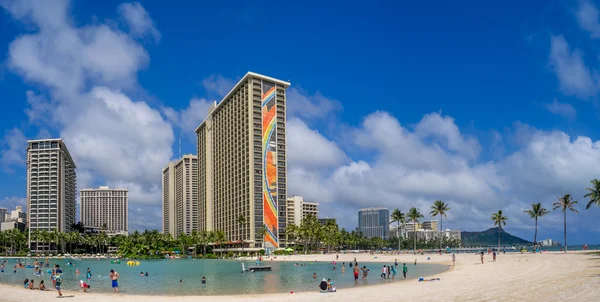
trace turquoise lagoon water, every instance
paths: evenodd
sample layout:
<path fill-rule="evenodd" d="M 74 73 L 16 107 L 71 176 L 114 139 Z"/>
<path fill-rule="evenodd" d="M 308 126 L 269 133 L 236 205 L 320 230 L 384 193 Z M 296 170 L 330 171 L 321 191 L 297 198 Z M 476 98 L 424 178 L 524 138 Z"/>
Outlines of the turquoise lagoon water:
<path fill-rule="evenodd" d="M 386 282 L 408 282 L 402 279 L 401 264 L 397 269 L 396 280 L 380 280 L 380 274 L 383 263 L 359 263 L 360 268 L 365 265 L 371 270 L 366 281 L 354 282 L 352 271 L 346 262 L 346 274 L 341 273 L 341 262 L 338 262 L 337 270 L 332 270 L 333 264 L 322 262 L 303 262 L 305 266 L 295 266 L 295 262 L 270 262 L 264 261 L 260 264 L 272 266 L 271 272 L 241 273 L 241 260 L 205 260 L 195 259 L 141 260 L 139 266 L 127 266 L 123 260 L 120 264 L 111 264 L 109 259 L 93 260 L 72 260 L 74 266 L 68 267 L 65 260 L 50 259 L 51 267 L 58 263 L 63 271 L 62 290 L 78 290 L 78 282 L 85 279 L 87 267 L 91 269 L 93 276 L 90 282 L 92 292 L 112 292 L 111 283 L 108 276 L 112 268 L 120 274 L 119 287 L 122 293 L 137 295 L 225 295 L 315 291 L 322 278 L 331 278 L 338 290 L 359 286 L 366 286 L 380 284 Z M 16 259 L 8 259 L 4 273 L 0 273 L 0 283 L 22 285 L 25 278 L 35 280 L 36 287 L 42 279 L 48 288 L 52 286 L 50 275 L 46 273 L 39 277 L 33 275 L 33 268 L 17 269 L 17 273 L 13 274 L 13 267 L 16 263 Z M 408 280 L 413 282 L 417 278 L 435 274 L 448 270 L 446 265 L 407 263 L 408 269 Z M 255 265 L 254 261 L 244 261 L 246 268 Z M 201 284 L 202 275 L 208 280 L 205 286 Z M 140 276 L 141 271 L 150 273 L 148 277 Z M 76 268 L 80 269 L 80 276 L 75 275 Z M 32 263 L 35 259 L 26 259 L 25 261 Z M 317 274 L 317 279 L 312 279 L 313 273 Z"/>

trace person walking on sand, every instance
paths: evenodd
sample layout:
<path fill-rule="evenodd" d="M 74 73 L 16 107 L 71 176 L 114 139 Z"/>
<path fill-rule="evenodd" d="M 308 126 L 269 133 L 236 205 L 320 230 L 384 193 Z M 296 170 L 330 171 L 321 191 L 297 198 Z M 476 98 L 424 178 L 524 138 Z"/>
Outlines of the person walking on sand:
<path fill-rule="evenodd" d="M 118 285 L 118 278 L 120 277 L 118 273 L 118 272 L 115 271 L 111 269 L 110 271 L 110 275 L 109 277 L 112 281 L 112 287 L 117 294 L 119 292 Z"/>
<path fill-rule="evenodd" d="M 493 257 L 493 262 L 496 262 L 496 257 L 497 255 L 495 250 L 492 255 Z"/>
<path fill-rule="evenodd" d="M 481 252 L 480 256 L 481 260 L 481 264 L 484 264 L 484 252 Z"/>
<path fill-rule="evenodd" d="M 407 277 L 407 267 L 405 262 L 403 265 L 403 274 L 405 280 Z"/>
<path fill-rule="evenodd" d="M 452 258 L 453 266 L 455 266 L 455 262 L 456 258 L 455 254 L 452 254 Z"/>

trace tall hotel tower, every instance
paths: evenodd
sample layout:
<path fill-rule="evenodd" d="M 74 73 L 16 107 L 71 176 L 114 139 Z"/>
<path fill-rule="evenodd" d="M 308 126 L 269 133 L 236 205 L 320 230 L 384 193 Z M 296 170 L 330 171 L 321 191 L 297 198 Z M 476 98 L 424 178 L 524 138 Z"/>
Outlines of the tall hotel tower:
<path fill-rule="evenodd" d="M 287 182 L 286 137 L 286 90 L 290 83 L 254 73 L 248 72 L 219 103 L 213 103 L 206 118 L 195 130 L 198 140 L 199 200 L 199 230 L 223 230 L 229 241 L 245 241 L 248 248 L 278 248 L 285 238 Z M 245 222 L 241 223 L 239 217 L 244 217 Z"/>
<path fill-rule="evenodd" d="M 198 161 L 197 156 L 189 154 L 176 161 L 170 163 L 163 169 L 162 180 L 162 204 L 163 218 L 162 225 L 164 234 L 171 234 L 175 239 L 182 233 L 190 235 L 193 230 L 199 230 L 198 225 Z"/>
<path fill-rule="evenodd" d="M 26 195 L 28 224 L 29 231 L 51 231 L 68 232 L 72 230 L 72 226 L 75 222 L 76 210 L 76 189 L 77 183 L 76 179 L 75 164 L 65 144 L 62 139 L 43 139 L 41 140 L 29 140 L 27 150 L 27 191 Z M 30 249 L 35 250 L 46 248 L 42 243 L 30 243 Z M 55 250 L 55 245 L 47 248 Z"/>

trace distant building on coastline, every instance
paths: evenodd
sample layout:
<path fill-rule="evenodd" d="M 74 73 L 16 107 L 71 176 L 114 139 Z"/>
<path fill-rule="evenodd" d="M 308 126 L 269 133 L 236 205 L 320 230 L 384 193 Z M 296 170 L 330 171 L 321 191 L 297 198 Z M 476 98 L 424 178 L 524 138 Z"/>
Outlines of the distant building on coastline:
<path fill-rule="evenodd" d="M 200 228 L 198 201 L 198 157 L 194 155 L 189 154 L 183 156 L 178 160 L 170 163 L 163 169 L 162 176 L 162 209 L 163 215 L 162 228 L 164 234 L 171 234 L 175 239 L 182 233 L 189 235 L 195 230 L 199 232 Z"/>
<path fill-rule="evenodd" d="M 5 208 L 0 208 L 0 215 L 2 219 L 0 223 L 0 231 L 4 231 L 14 229 L 18 229 L 23 232 L 25 232 L 26 228 L 27 221 L 26 217 L 26 213 L 22 211 L 22 206 L 16 206 L 15 210 L 9 211 Z"/>
<path fill-rule="evenodd" d="M 358 215 L 358 227 L 363 236 L 369 238 L 378 237 L 384 239 L 388 239 L 389 235 L 389 209 L 385 208 L 365 208 L 359 210 Z"/>
<path fill-rule="evenodd" d="M 336 223 L 336 219 L 334 218 L 319 218 L 318 220 L 321 226 L 325 225 L 329 222 L 331 221 L 335 224 Z"/>
<path fill-rule="evenodd" d="M 111 188 L 107 186 L 101 186 L 97 189 L 81 189 L 80 194 L 81 210 L 80 217 L 83 224 L 87 227 L 91 228 L 95 227 L 108 234 L 117 234 L 128 235 L 128 189 Z"/>

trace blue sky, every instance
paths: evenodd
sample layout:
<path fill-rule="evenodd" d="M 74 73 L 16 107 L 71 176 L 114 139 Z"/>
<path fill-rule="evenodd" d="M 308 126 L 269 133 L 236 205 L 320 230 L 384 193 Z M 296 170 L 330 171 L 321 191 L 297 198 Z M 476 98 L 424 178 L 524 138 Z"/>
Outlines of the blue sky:
<path fill-rule="evenodd" d="M 533 223 L 521 212 L 532 202 L 543 202 L 549 209 L 557 196 L 571 192 L 581 204 L 590 179 L 600 176 L 600 123 L 599 90 L 600 16 L 595 2 L 512 1 L 495 4 L 473 1 L 458 3 L 402 3 L 387 1 L 350 5 L 346 2 L 289 3 L 264 1 L 257 3 L 230 1 L 146 1 L 131 3 L 116 1 L 57 1 L 54 6 L 44 1 L 1 1 L 0 28 L 2 107 L 0 111 L 0 135 L 4 135 L 0 151 L 0 207 L 24 202 L 25 192 L 25 139 L 47 136 L 63 136 L 77 161 L 80 188 L 105 184 L 127 186 L 132 191 L 131 228 L 160 228 L 160 169 L 177 155 L 180 136 L 184 153 L 195 153 L 193 130 L 204 117 L 209 101 L 220 99 L 245 72 L 252 71 L 290 81 L 288 118 L 289 192 L 322 203 L 322 215 L 336 217 L 345 228 L 355 228 L 357 209 L 366 206 L 385 206 L 404 210 L 417 205 L 424 213 L 435 199 L 447 200 L 453 208 L 445 226 L 469 231 L 490 228 L 489 215 L 500 208 L 509 214 L 508 231 L 531 240 Z M 570 214 L 571 243 L 600 242 L 599 209 L 582 209 L 577 217 Z M 541 220 L 540 236 L 562 241 L 562 220 L 557 212 Z"/>

